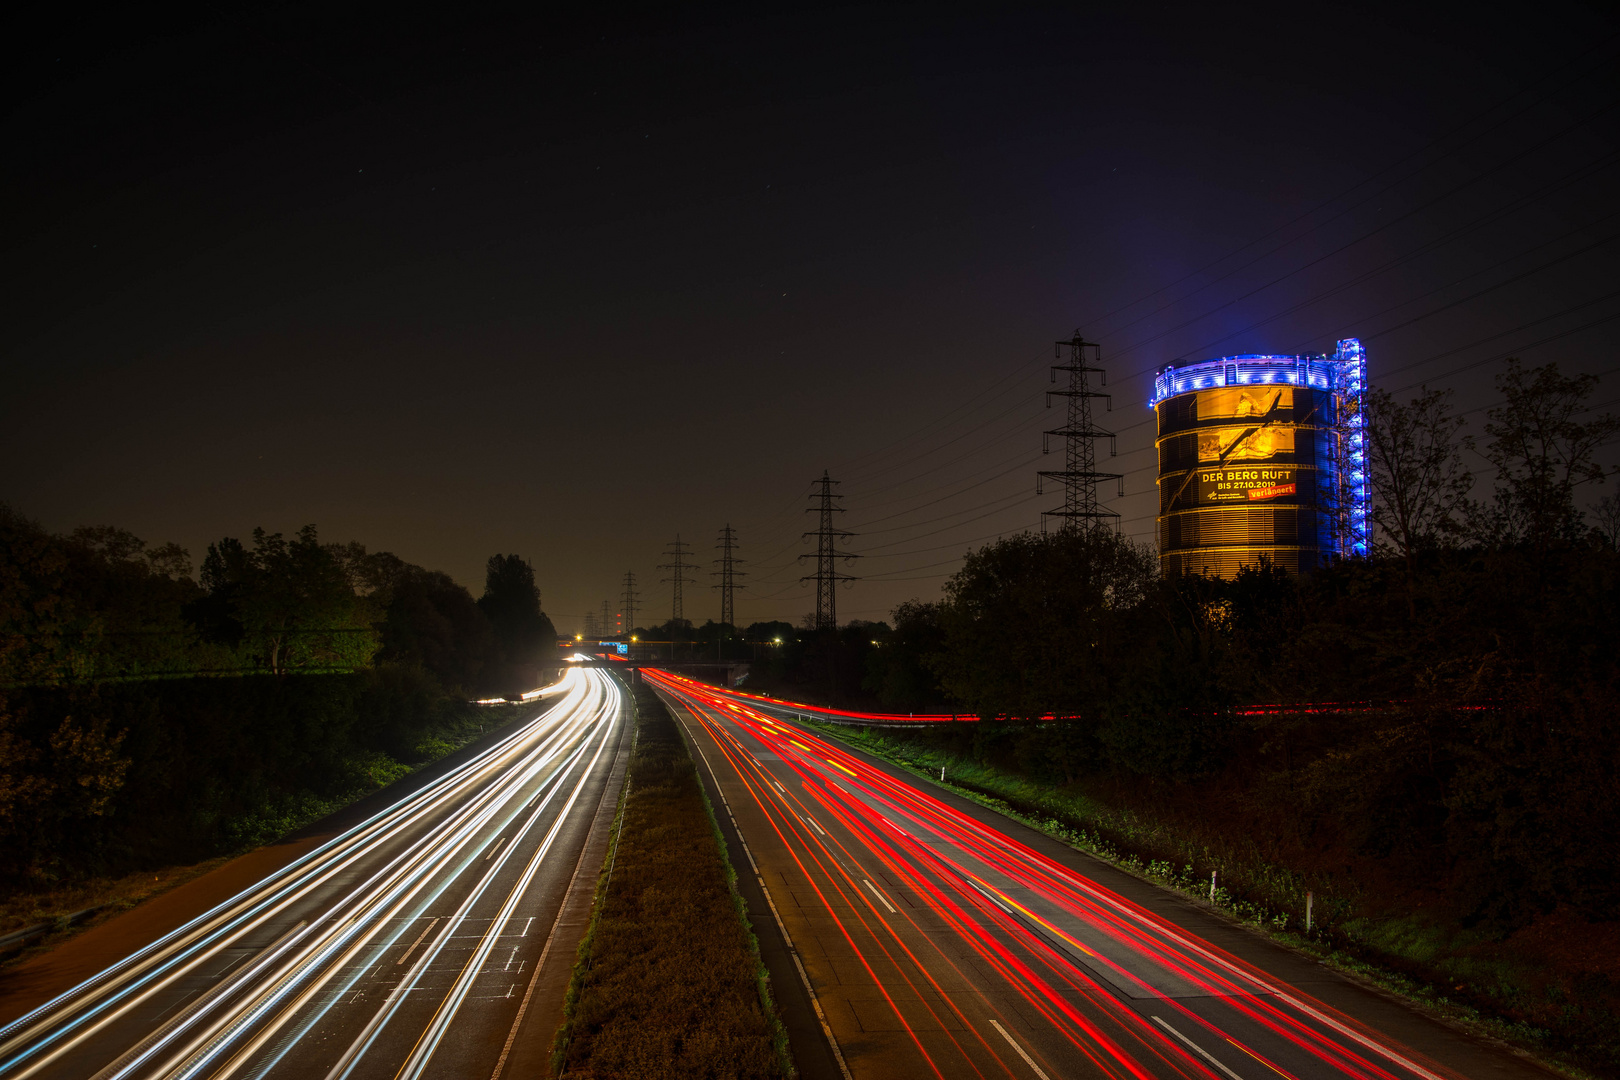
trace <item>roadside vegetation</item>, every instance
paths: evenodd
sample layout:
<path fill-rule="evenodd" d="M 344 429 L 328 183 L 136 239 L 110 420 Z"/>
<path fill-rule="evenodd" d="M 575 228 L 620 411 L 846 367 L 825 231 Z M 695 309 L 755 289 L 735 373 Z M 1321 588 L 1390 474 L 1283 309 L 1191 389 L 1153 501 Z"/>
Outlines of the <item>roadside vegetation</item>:
<path fill-rule="evenodd" d="M 592 924 L 580 948 L 554 1050 L 553 1072 L 569 1078 L 766 1078 L 790 1076 L 792 1069 L 785 1031 L 774 1013 L 768 981 L 723 840 L 678 727 L 654 693 L 642 683 L 634 686 L 638 733 L 614 844 L 598 883 Z"/>
<path fill-rule="evenodd" d="M 1620 669 L 1620 506 L 1611 493 L 1583 514 L 1575 495 L 1608 475 L 1596 457 L 1620 432 L 1620 421 L 1589 409 L 1596 380 L 1510 364 L 1499 385 L 1507 404 L 1489 412 L 1482 447 L 1490 490 L 1477 499 L 1462 455 L 1464 426 L 1443 394 L 1423 393 L 1406 404 L 1374 394 L 1371 432 L 1377 551 L 1297 579 L 1264 564 L 1228 580 L 1160 577 L 1152 551 L 1102 530 L 1014 536 L 970 553 L 938 602 L 902 604 L 889 624 L 856 624 L 822 636 L 800 631 L 752 669 L 748 688 L 806 700 L 903 712 L 961 712 L 979 721 L 914 734 L 856 735 L 961 784 L 1070 839 L 1203 895 L 1215 870 L 1228 908 L 1286 934 L 1302 930 L 1306 893 L 1313 895 L 1313 944 L 1498 1022 L 1501 1031 L 1596 1072 L 1620 1076 Z"/>
<path fill-rule="evenodd" d="M 322 544 L 312 526 L 290 539 L 256 530 L 249 545 L 228 537 L 212 544 L 195 578 L 188 553 L 171 544 L 153 548 L 121 529 L 97 526 L 58 536 L 0 504 L 0 852 L 0 934 L 102 904 L 126 907 L 226 855 L 274 840 L 379 789 L 519 714 L 516 707 L 476 707 L 469 698 L 532 688 L 555 640 L 527 563 L 515 555 L 491 558 L 485 593 L 478 601 L 448 576 L 354 544 Z"/>

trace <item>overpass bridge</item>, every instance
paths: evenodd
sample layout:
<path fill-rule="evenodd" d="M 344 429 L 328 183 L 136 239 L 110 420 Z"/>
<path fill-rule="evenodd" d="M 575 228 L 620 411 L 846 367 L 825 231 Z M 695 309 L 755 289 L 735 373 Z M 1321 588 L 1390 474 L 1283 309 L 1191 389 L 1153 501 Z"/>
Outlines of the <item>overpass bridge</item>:
<path fill-rule="evenodd" d="M 572 665 L 622 671 L 630 681 L 639 681 L 641 667 L 655 668 L 679 674 L 723 688 L 733 688 L 749 673 L 752 661 L 745 659 L 715 660 L 704 659 L 672 660 L 658 660 L 598 652 L 588 653 L 582 651 L 575 655 L 582 658 L 565 660 L 554 666 L 559 673 Z"/>

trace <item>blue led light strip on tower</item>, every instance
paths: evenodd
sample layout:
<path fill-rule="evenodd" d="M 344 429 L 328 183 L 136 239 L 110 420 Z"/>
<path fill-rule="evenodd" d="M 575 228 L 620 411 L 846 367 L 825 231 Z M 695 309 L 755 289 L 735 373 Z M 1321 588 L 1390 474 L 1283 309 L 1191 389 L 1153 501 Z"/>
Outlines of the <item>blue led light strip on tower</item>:
<path fill-rule="evenodd" d="M 1365 349 L 1356 338 L 1340 340 L 1332 360 L 1336 368 L 1341 438 L 1344 442 L 1347 473 L 1340 481 L 1346 487 L 1348 520 L 1347 555 L 1364 558 L 1370 554 L 1370 480 L 1367 462 L 1367 442 L 1365 400 L 1368 385 Z"/>

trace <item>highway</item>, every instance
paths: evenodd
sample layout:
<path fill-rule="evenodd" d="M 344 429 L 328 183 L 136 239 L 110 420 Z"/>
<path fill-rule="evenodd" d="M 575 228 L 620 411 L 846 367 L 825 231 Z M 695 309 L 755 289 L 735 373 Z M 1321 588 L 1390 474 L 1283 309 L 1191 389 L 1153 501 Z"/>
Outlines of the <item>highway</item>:
<path fill-rule="evenodd" d="M 530 1008 L 540 960 L 566 976 L 578 940 L 550 941 L 563 893 L 583 862 L 582 848 L 600 807 L 614 805 L 609 777 L 628 742 L 619 685 L 599 670 L 573 669 L 544 695 L 550 706 L 457 766 L 228 900 L 0 1030 L 0 1078 L 256 1078 L 499 1077 L 517 1049 L 542 1059 L 557 1018 Z M 587 895 L 595 867 L 584 870 Z"/>
<path fill-rule="evenodd" d="M 732 852 L 739 875 L 755 875 L 765 903 L 752 916 L 768 953 L 767 930 L 779 929 L 798 960 L 772 979 L 787 1012 L 796 992 L 811 998 L 838 1060 L 820 1071 L 796 1044 L 803 1074 L 853 1077 L 1182 1078 L 1257 1080 L 1351 1077 L 1372 1080 L 1549 1076 L 1539 1067 L 1439 1024 L 1187 901 L 864 754 L 855 753 L 796 722 L 797 711 L 645 669 L 685 727 L 745 853 Z"/>

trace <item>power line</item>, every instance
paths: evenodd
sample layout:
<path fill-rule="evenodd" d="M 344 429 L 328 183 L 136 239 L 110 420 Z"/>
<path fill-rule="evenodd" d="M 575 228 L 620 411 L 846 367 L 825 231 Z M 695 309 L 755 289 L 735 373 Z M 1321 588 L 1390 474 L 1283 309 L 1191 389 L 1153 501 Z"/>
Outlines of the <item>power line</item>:
<path fill-rule="evenodd" d="M 1590 235 L 1594 229 L 1620 216 L 1620 211 L 1577 227 L 1482 269 L 1472 271 L 1443 285 L 1342 325 L 1334 332 L 1333 337 L 1398 311 L 1410 305 L 1507 266 L 1528 255 L 1578 235 Z M 1363 341 L 1371 341 L 1409 327 L 1417 323 L 1580 256 L 1620 239 L 1620 234 L 1611 234 L 1592 243 L 1549 260 L 1455 300 L 1450 301 L 1394 325 L 1359 335 Z M 1305 348 L 1314 337 L 1296 342 L 1295 349 Z"/>
<path fill-rule="evenodd" d="M 1566 74 L 1593 54 L 1606 50 L 1620 37 L 1617 33 L 1594 44 L 1575 58 L 1563 60 L 1533 81 L 1467 117 L 1414 152 L 1360 180 L 1268 232 L 1242 244 L 1181 277 L 1094 318 L 1104 322 L 1205 273 L 1261 243 L 1286 232 L 1362 188 L 1426 156 L 1498 110 L 1549 81 Z M 1280 251 L 1365 204 L 1385 195 L 1399 183 L 1433 166 L 1433 161 L 1421 164 L 1326 220 L 1175 300 L 1176 304 Z M 936 429 L 953 415 L 983 404 L 987 392 L 1034 364 L 1034 360 L 997 379 L 942 417 L 897 440 L 847 460 L 846 466 L 859 470 L 861 464 Z M 1460 145 L 1480 141 L 1519 116 L 1594 73 L 1608 71 L 1609 61 L 1599 59 L 1503 118 L 1464 139 Z M 1158 312 L 1162 307 L 1123 325 L 1129 327 Z"/>
<path fill-rule="evenodd" d="M 999 430 L 985 430 L 988 429 L 999 428 L 1003 418 L 1018 410 L 1012 409 L 1003 412 L 986 420 L 978 420 L 968 419 L 967 424 L 960 421 L 953 421 L 952 426 L 959 426 L 968 428 L 941 442 L 934 440 L 935 444 L 930 448 L 931 454 L 937 454 L 939 450 L 952 444 L 969 441 L 970 445 L 982 443 L 993 444 L 1001 442 L 1002 435 Z M 914 461 L 918 460 L 918 457 L 929 456 L 929 452 L 902 460 L 894 460 L 892 456 L 893 451 L 904 446 L 924 441 L 924 437 L 931 431 L 939 430 L 935 427 L 923 427 L 898 440 L 893 441 L 855 460 L 863 460 L 880 466 L 878 470 L 870 475 L 881 475 L 885 473 L 893 473 L 903 469 Z M 913 506 L 909 510 L 895 512 L 876 520 L 881 520 L 905 517 L 921 510 L 925 507 L 957 498 L 980 485 L 976 484 L 963 487 L 947 483 L 934 488 L 935 492 L 945 491 L 949 493 L 953 487 L 957 490 L 937 499 L 933 499 L 918 506 Z M 1423 151 L 1413 155 L 1394 166 L 1354 186 L 1335 198 L 1329 200 L 1310 212 L 1295 219 L 1290 225 L 1307 219 L 1322 208 L 1330 205 L 1338 199 L 1342 198 L 1363 185 L 1371 182 L 1382 176 L 1386 176 L 1396 169 L 1410 161 L 1420 157 L 1440 144 L 1445 140 L 1437 139 L 1429 147 L 1425 147 Z M 935 535 L 955 529 L 968 523 L 964 521 L 957 521 L 942 529 L 934 529 L 916 536 L 917 530 L 925 528 L 931 522 L 916 522 L 910 525 L 897 527 L 892 531 L 903 531 L 912 533 L 907 543 L 914 544 L 928 535 Z M 998 390 L 993 396 L 998 398 L 1013 388 L 1007 386 L 1008 381 L 1022 374 L 1022 369 L 996 376 L 985 389 L 987 392 Z M 1567 174 L 1558 181 L 1534 195 L 1545 195 L 1550 189 L 1562 186 L 1567 183 L 1570 175 L 1583 175 L 1590 174 L 1594 167 L 1602 167 L 1608 163 L 1600 159 L 1599 161 L 1590 163 L 1575 174 Z M 1445 139 L 1449 139 L 1458 132 L 1463 132 L 1466 127 L 1489 115 L 1494 110 L 1488 109 L 1469 120 L 1467 125 L 1460 125 L 1455 132 L 1448 133 Z M 1276 230 L 1262 238 L 1244 245 L 1231 254 L 1235 255 L 1242 251 L 1253 248 L 1256 243 L 1262 242 L 1270 236 L 1274 236 L 1285 230 Z M 914 475 L 889 483 L 885 488 L 897 488 L 907 484 L 914 483 L 920 476 Z M 1511 204 L 1506 208 L 1500 208 L 1492 214 L 1487 216 L 1493 218 L 1500 217 L 1504 209 L 1517 209 L 1526 204 L 1524 199 Z M 1221 260 L 1215 262 L 1204 268 L 1173 283 L 1165 288 L 1172 288 L 1181 282 L 1204 272 L 1213 266 L 1218 265 Z M 1468 134 L 1467 139 L 1476 140 L 1496 128 L 1501 126 L 1501 122 L 1495 122 L 1486 131 L 1479 134 Z M 929 472 L 938 471 L 945 463 L 930 461 L 930 466 L 920 475 L 925 475 Z M 1478 293 L 1475 297 L 1466 297 L 1462 300 L 1449 303 L 1436 311 L 1455 307 L 1462 303 L 1466 303 L 1470 299 L 1477 298 Z M 1470 226 L 1478 227 L 1482 220 L 1477 218 L 1456 231 L 1456 235 L 1468 230 Z M 980 507 L 971 507 L 952 515 L 947 515 L 947 518 L 956 518 L 965 513 L 971 514 Z M 1342 290 L 1342 285 L 1323 291 L 1319 296 L 1324 297 L 1334 292 Z M 1128 470 L 1129 475 L 1139 472 L 1150 471 L 1153 466 L 1147 465 L 1139 469 Z M 1577 328 L 1576 331 L 1590 327 L 1598 323 L 1611 321 L 1604 318 Z M 1433 242 L 1422 246 L 1414 255 L 1420 254 L 1424 251 L 1433 250 Z M 1510 96 L 1493 109 L 1500 108 L 1509 104 L 1518 94 Z M 1454 196 L 1458 191 L 1459 187 L 1453 187 L 1441 197 Z M 950 415 L 960 415 L 966 406 L 964 405 L 950 411 Z M 1493 291 L 1511 283 L 1511 279 L 1485 291 Z M 1129 304 L 1108 314 L 1111 316 L 1120 311 L 1128 310 L 1133 305 Z M 1003 511 L 999 508 L 990 512 L 979 516 L 988 517 Z M 924 492 L 911 496 L 910 499 L 924 498 L 928 493 Z M 1146 447 L 1131 452 L 1134 454 L 1147 452 L 1152 447 Z M 1005 500 L 993 500 L 988 504 L 979 504 L 983 506 L 991 506 L 1002 502 Z M 1142 299 L 1147 299 L 1164 291 L 1164 289 L 1159 289 Z M 1425 207 L 1433 206 L 1437 200 L 1431 199 L 1424 204 Z M 1126 430 L 1130 430 L 1144 426 L 1144 424 L 1132 424 Z M 1593 51 L 1606 47 L 1610 43 L 1606 42 L 1599 46 L 1594 46 Z M 1385 263 L 1379 271 L 1388 270 L 1391 264 Z M 1391 327 L 1384 333 L 1391 333 L 1401 327 Z M 1421 165 L 1418 170 L 1414 170 L 1412 175 L 1416 175 L 1416 173 L 1429 165 Z M 1423 294 L 1424 297 L 1435 295 L 1432 290 Z M 777 571 L 771 571 L 766 577 L 768 581 Z M 1139 348 L 1148 342 L 1139 342 L 1135 347 Z M 982 407 L 983 401 L 982 394 L 977 400 Z M 1282 248 L 1277 248 L 1265 254 L 1272 254 Z M 1544 269 L 1548 264 L 1543 264 L 1543 266 L 1537 267 L 1536 270 Z M 961 459 L 953 455 L 952 463 Z M 985 469 L 980 474 L 993 471 L 993 469 Z M 1492 170 L 1483 175 L 1488 175 L 1492 172 L 1499 171 L 1500 165 L 1497 170 Z M 1267 320 L 1263 320 L 1254 325 L 1263 325 Z M 1540 343 L 1532 343 L 1524 348 L 1528 348 Z M 1477 182 L 1480 177 L 1476 177 L 1471 183 Z M 936 518 L 935 521 L 947 520 L 944 518 Z M 1476 346 L 1485 342 L 1475 342 Z M 764 599 L 755 595 L 754 599 Z M 1565 336 L 1562 334 L 1552 336 L 1557 337 Z M 1321 226 L 1312 226 L 1313 230 Z M 1463 279 L 1453 284 L 1460 284 Z M 1442 240 L 1451 238 L 1444 236 Z M 774 560 L 766 560 L 768 564 Z M 1568 314 L 1568 312 L 1562 312 L 1559 314 Z M 1409 322 L 1401 325 L 1411 325 Z M 970 453 L 962 456 L 972 456 Z M 1344 216 L 1340 212 L 1337 216 Z M 1141 374 L 1148 374 L 1144 370 Z M 1556 261 L 1565 261 L 1564 258 Z M 1365 236 L 1358 239 L 1366 239 Z M 1438 356 L 1430 359 L 1438 359 Z M 976 435 L 981 437 L 974 439 Z M 1566 66 L 1563 70 L 1568 70 Z M 1523 275 L 1518 275 L 1522 279 Z M 1381 190 L 1378 194 L 1382 194 Z M 1425 316 L 1417 316 L 1421 318 Z"/>
<path fill-rule="evenodd" d="M 1529 86 L 1515 91 L 1500 101 L 1476 113 L 1416 151 L 1355 183 L 1267 233 L 1251 240 L 1172 282 L 1110 311 L 1092 321 L 1105 321 L 1206 272 L 1249 249 L 1287 231 L 1363 187 L 1423 157 L 1459 133 L 1536 85 L 1570 69 L 1573 64 L 1611 45 L 1620 35 L 1616 34 L 1594 45 L 1579 56 L 1559 64 Z M 1320 223 L 1173 301 L 1179 303 L 1247 268 L 1391 191 L 1399 183 L 1419 174 L 1433 162 L 1421 165 Z M 1601 61 L 1578 73 L 1558 87 L 1465 140 L 1475 142 L 1493 133 L 1506 123 L 1585 78 L 1595 70 L 1608 71 L 1610 61 Z M 1167 308 L 1168 303 L 1115 329 L 1125 329 Z"/>
<path fill-rule="evenodd" d="M 1496 167 L 1317 257 L 1310 259 L 1227 301 L 1166 329 L 1124 346 L 1124 352 L 1140 349 L 1173 333 L 1194 325 L 1331 259 L 1454 195 L 1468 186 L 1497 172 L 1585 123 L 1584 119 L 1505 161 Z M 1620 158 L 1620 151 L 1615 151 L 1578 168 L 1503 208 L 1489 212 L 1402 257 L 1392 260 L 1360 277 L 1357 282 L 1388 269 L 1516 210 L 1521 209 L 1583 174 Z M 1201 352 L 1281 316 L 1273 316 L 1209 341 L 1194 351 Z M 1293 306 L 1290 312 L 1333 294 L 1344 286 L 1335 286 Z M 1151 366 L 1132 373 L 1131 378 L 1148 374 Z M 1612 103 L 1588 119 L 1617 107 Z"/>

